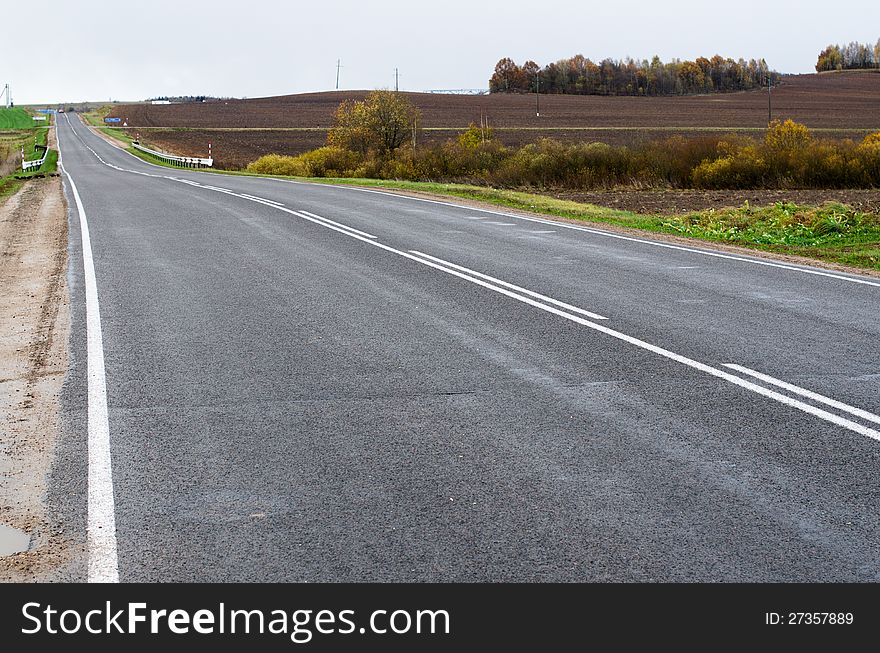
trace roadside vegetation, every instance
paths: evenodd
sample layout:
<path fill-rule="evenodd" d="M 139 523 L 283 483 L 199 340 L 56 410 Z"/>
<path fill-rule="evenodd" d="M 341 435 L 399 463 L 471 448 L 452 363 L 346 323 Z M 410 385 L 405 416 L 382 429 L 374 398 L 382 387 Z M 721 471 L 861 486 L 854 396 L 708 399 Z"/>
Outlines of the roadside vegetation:
<path fill-rule="evenodd" d="M 85 111 L 79 112 L 80 117 L 89 125 L 97 127 L 105 126 L 104 119 L 113 109 L 113 105 L 106 105 L 90 111 Z"/>
<path fill-rule="evenodd" d="M 120 141 L 129 146 L 133 143 L 134 139 L 127 130 L 109 127 L 99 127 L 98 129 L 102 132 Z"/>
<path fill-rule="evenodd" d="M 83 112 L 79 114 L 86 124 L 97 128 L 102 132 L 123 143 L 129 147 L 135 138 L 127 130 L 115 127 L 108 127 L 103 119 L 116 108 L 112 105 L 107 105 L 91 111 Z"/>
<path fill-rule="evenodd" d="M 316 177 L 329 176 L 481 183 L 506 188 L 526 188 L 542 191 L 555 188 L 586 190 L 626 186 L 685 189 L 838 188 L 880 188 L 880 131 L 859 141 L 818 139 L 804 126 L 789 120 L 771 124 L 761 139 L 746 136 L 671 138 L 644 142 L 631 147 L 592 143 L 565 144 L 548 138 L 518 149 L 503 147 L 488 129 L 473 126 L 454 140 L 417 146 L 402 143 L 396 148 L 380 147 L 364 148 L 365 136 L 357 148 L 349 148 L 350 141 L 335 136 L 338 126 L 330 131 L 327 146 L 295 157 L 268 155 L 253 162 L 247 169 L 256 172 Z"/>
<path fill-rule="evenodd" d="M 37 124 L 33 121 L 31 115 L 22 109 L 0 109 L 0 122 L 5 125 L 20 125 L 15 128 L 0 128 L 0 200 L 16 192 L 27 179 L 37 176 L 42 176 L 55 172 L 57 165 L 57 152 L 50 149 L 43 165 L 39 168 L 23 172 L 21 168 L 21 154 L 23 150 L 25 160 L 30 161 L 42 158 L 48 144 L 48 128 L 43 123 Z M 19 118 L 23 114 L 27 121 Z"/>

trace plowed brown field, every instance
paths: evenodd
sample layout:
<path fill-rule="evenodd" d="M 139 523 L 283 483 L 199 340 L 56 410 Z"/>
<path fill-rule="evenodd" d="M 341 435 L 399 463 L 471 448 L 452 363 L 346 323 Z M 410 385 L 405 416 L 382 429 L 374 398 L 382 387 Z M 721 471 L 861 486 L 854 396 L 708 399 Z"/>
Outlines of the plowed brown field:
<path fill-rule="evenodd" d="M 407 93 L 410 100 L 422 110 L 425 140 L 445 140 L 485 115 L 505 145 L 521 145 L 547 136 L 567 141 L 600 141 L 619 144 L 676 133 L 705 135 L 733 131 L 747 133 L 767 126 L 767 91 L 759 91 L 699 96 L 646 98 L 554 95 L 540 96 L 540 118 L 535 115 L 535 95 L 500 94 L 477 96 Z M 125 119 L 131 128 L 144 128 L 142 137 L 171 151 L 193 155 L 206 152 L 208 142 L 213 142 L 218 166 L 235 169 L 265 153 L 296 154 L 322 145 L 340 101 L 363 99 L 365 91 L 340 91 L 243 100 L 216 101 L 196 104 L 149 105 L 145 104 L 118 106 L 111 115 Z M 790 76 L 772 92 L 773 116 L 780 119 L 791 118 L 819 131 L 820 135 L 836 138 L 860 138 L 871 131 L 880 130 L 880 74 L 871 71 Z M 183 131 L 172 131 L 166 128 L 187 128 Z"/>

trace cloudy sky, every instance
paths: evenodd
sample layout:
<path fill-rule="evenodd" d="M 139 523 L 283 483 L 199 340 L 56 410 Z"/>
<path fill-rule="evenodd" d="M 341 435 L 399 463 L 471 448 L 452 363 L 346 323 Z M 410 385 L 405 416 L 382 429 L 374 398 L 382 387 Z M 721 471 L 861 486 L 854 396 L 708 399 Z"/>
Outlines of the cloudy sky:
<path fill-rule="evenodd" d="M 735 58 L 765 58 L 771 67 L 782 72 L 810 72 L 820 50 L 829 43 L 855 41 L 875 43 L 880 35 L 880 1 L 857 0 L 829 5 L 827 1 L 749 0 L 719 3 L 690 0 L 641 2 L 446 0 L 428 3 L 415 0 L 311 1 L 152 0 L 148 2 L 74 0 L 48 0 L 5 7 L 0 52 L 0 84 L 10 82 L 16 103 L 67 101 L 138 100 L 157 95 L 198 94 L 253 97 L 333 89 L 338 58 L 342 60 L 340 89 L 368 89 L 394 86 L 394 67 L 399 67 L 402 90 L 484 88 L 497 60 L 507 55 L 520 63 L 529 58 L 541 64 L 580 53 L 590 58 L 693 58 L 717 53 Z"/>

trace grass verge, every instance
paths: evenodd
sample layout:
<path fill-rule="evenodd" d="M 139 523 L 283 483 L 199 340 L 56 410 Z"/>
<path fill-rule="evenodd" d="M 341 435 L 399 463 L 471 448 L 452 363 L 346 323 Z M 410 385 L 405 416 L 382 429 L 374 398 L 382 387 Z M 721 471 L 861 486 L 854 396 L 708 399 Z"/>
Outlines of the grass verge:
<path fill-rule="evenodd" d="M 57 167 L 58 151 L 50 149 L 42 166 L 38 169 L 25 172 L 21 171 L 19 152 L 24 148 L 26 160 L 34 160 L 43 157 L 43 149 L 38 150 L 34 148 L 34 143 L 47 146 L 48 138 L 48 130 L 45 126 L 35 130 L 24 130 L 0 132 L 0 161 L 5 161 L 7 165 L 2 166 L 6 172 L 5 176 L 0 176 L 0 201 L 15 193 L 28 179 L 56 172 Z"/>
<path fill-rule="evenodd" d="M 98 127 L 100 131 L 121 142 L 127 146 L 131 145 L 134 139 L 126 130 L 110 127 Z"/>
<path fill-rule="evenodd" d="M 17 192 L 25 182 L 25 180 L 17 179 L 11 176 L 0 178 L 0 204 L 7 198 Z"/>

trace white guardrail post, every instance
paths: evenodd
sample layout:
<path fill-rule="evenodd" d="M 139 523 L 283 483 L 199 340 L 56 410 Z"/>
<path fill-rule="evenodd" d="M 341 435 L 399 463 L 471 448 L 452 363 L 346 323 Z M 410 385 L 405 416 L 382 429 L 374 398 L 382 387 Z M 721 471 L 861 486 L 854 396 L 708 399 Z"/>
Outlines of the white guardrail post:
<path fill-rule="evenodd" d="M 44 150 L 42 158 L 36 160 L 26 161 L 25 157 L 23 148 L 21 152 L 22 160 L 22 171 L 25 172 L 33 168 L 38 169 L 43 165 L 47 157 L 49 149 Z"/>
<path fill-rule="evenodd" d="M 137 150 L 142 151 L 173 165 L 184 167 L 196 168 L 203 167 L 213 167 L 213 158 L 209 156 L 208 158 L 188 157 L 177 156 L 154 150 L 144 147 L 137 141 L 133 141 L 132 145 Z"/>

